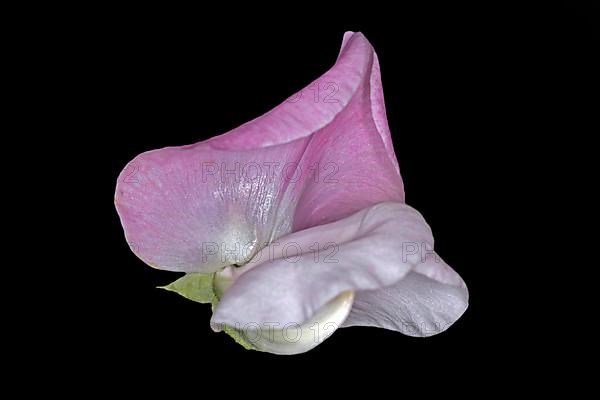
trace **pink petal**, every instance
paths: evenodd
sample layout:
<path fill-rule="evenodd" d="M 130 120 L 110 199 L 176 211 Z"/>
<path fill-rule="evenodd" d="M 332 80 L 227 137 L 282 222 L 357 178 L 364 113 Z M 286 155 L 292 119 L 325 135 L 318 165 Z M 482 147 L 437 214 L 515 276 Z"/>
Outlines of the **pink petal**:
<path fill-rule="evenodd" d="M 286 162 L 299 160 L 303 153 L 304 145 L 301 141 L 250 152 L 216 150 L 205 144 L 192 147 L 167 148 L 144 153 L 134 159 L 120 175 L 115 198 L 116 206 L 122 222 L 127 240 L 134 252 L 144 261 L 154 267 L 167 270 L 191 272 L 212 272 L 231 264 L 244 262 L 274 236 L 290 231 L 291 217 L 277 217 L 278 206 L 289 183 L 283 171 Z M 257 166 L 263 170 L 256 175 Z M 226 171 L 235 171 L 232 176 Z"/>
<path fill-rule="evenodd" d="M 213 272 L 227 265 L 246 262 L 266 243 L 290 232 L 338 220 L 379 202 L 404 200 L 403 188 L 387 125 L 377 59 L 371 46 L 362 34 L 346 33 L 341 53 L 334 67 L 306 89 L 266 114 L 223 135 L 189 146 L 166 148 L 141 154 L 128 164 L 118 179 L 115 202 L 127 239 L 135 253 L 148 264 L 161 269 L 191 272 Z M 317 87 L 323 94 L 313 97 Z M 235 170 L 235 180 L 227 171 Z"/>
<path fill-rule="evenodd" d="M 225 149 L 252 149 L 287 142 L 310 135 L 331 123 L 340 126 L 333 121 L 343 109 L 347 108 L 352 99 L 358 95 L 367 97 L 371 104 L 364 117 L 371 117 L 376 128 L 384 143 L 390 162 L 397 167 L 397 163 L 387 122 L 378 59 L 372 47 L 362 33 L 345 32 L 341 49 L 335 65 L 322 76 L 269 112 L 222 135 L 210 139 L 214 147 Z"/>

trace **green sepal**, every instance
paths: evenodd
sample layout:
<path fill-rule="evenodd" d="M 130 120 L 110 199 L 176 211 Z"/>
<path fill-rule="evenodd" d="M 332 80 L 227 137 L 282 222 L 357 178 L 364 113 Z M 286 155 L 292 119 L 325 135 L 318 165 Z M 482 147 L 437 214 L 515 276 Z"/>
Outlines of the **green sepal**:
<path fill-rule="evenodd" d="M 174 292 L 190 300 L 205 304 L 212 304 L 216 299 L 214 292 L 213 285 L 214 274 L 192 273 L 188 273 L 170 284 L 159 288 Z"/>
<path fill-rule="evenodd" d="M 166 286 L 157 287 L 159 288 L 174 292 L 190 300 L 204 304 L 211 304 L 213 310 L 219 302 L 219 299 L 215 293 L 214 280 L 216 274 L 189 273 Z M 259 350 L 249 342 L 240 331 L 224 324 L 223 331 L 232 338 L 237 343 L 247 350 Z"/>

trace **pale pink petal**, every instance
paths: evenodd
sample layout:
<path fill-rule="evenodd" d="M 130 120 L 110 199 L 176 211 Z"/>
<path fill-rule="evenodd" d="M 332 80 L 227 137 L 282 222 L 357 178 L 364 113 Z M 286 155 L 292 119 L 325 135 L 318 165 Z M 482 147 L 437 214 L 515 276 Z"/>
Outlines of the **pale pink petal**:
<path fill-rule="evenodd" d="M 468 306 L 468 292 L 466 286 L 455 272 L 452 280 L 458 284 L 445 283 L 418 273 L 416 268 L 394 285 L 374 290 L 360 291 L 356 293 L 353 306 L 350 314 L 342 326 L 346 327 L 357 326 L 365 326 L 378 327 L 398 331 L 406 335 L 423 337 L 433 335 L 444 331 L 460 318 Z M 450 268 L 442 260 L 438 268 L 446 270 Z M 445 270 L 442 274 L 449 273 Z"/>
<path fill-rule="evenodd" d="M 223 324 L 235 326 L 276 322 L 282 326 L 290 323 L 301 324 L 307 320 L 325 304 L 343 292 L 381 289 L 397 284 L 409 273 L 428 260 L 416 248 L 433 249 L 433 239 L 430 228 L 419 213 L 403 203 L 388 202 L 369 207 L 339 221 L 293 233 L 282 238 L 257 254 L 257 258 L 233 274 L 234 282 L 225 293 L 212 318 L 213 328 Z"/>

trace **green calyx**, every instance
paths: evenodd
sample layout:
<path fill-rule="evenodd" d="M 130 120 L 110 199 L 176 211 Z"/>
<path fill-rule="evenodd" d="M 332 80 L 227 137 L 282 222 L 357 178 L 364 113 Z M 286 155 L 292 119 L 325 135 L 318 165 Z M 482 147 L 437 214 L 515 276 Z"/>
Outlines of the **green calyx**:
<path fill-rule="evenodd" d="M 215 273 L 208 274 L 198 273 L 189 273 L 165 286 L 157 287 L 159 288 L 174 292 L 190 300 L 204 304 L 211 304 L 213 312 L 229 283 Z M 223 331 L 235 340 L 239 344 L 247 350 L 259 350 L 249 342 L 240 331 L 224 324 Z"/>
<path fill-rule="evenodd" d="M 168 285 L 159 287 L 158 288 L 174 292 L 190 300 L 204 304 L 212 304 L 219 301 L 218 300 L 215 295 L 213 286 L 214 274 L 189 273 L 173 282 Z"/>

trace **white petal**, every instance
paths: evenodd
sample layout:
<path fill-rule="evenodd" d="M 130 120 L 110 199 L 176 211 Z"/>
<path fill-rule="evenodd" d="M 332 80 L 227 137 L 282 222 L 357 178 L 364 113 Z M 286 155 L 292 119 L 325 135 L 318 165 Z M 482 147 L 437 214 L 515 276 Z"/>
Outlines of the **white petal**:
<path fill-rule="evenodd" d="M 393 286 L 375 290 L 357 292 L 353 308 L 343 327 L 358 326 L 367 326 L 378 327 L 398 331 L 406 335 L 424 337 L 433 335 L 444 331 L 457 320 L 465 311 L 468 305 L 468 292 L 465 285 L 455 286 L 439 282 L 413 271 Z"/>
<path fill-rule="evenodd" d="M 407 245 L 419 247 L 422 243 L 433 247 L 432 233 L 421 215 L 410 207 L 402 203 L 380 203 L 341 220 L 294 233 L 280 239 L 257 254 L 258 262 L 249 264 L 241 269 L 242 274 L 233 278 L 233 283 L 225 293 L 216 309 L 211 322 L 217 325 L 242 326 L 252 323 L 262 324 L 276 322 L 282 325 L 289 323 L 303 324 L 328 302 L 345 291 L 370 290 L 393 285 L 420 263 L 420 254 L 402 254 Z M 298 253 L 298 257 L 282 258 L 286 248 Z"/>
<path fill-rule="evenodd" d="M 354 296 L 354 292 L 348 291 L 339 295 L 321 308 L 307 321 L 301 324 L 289 323 L 282 325 L 276 322 L 260 325 L 251 323 L 237 329 L 246 341 L 253 345 L 256 349 L 276 354 L 287 355 L 299 354 L 310 350 L 332 335 L 335 330 L 340 327 L 348 315 L 352 307 Z"/>

